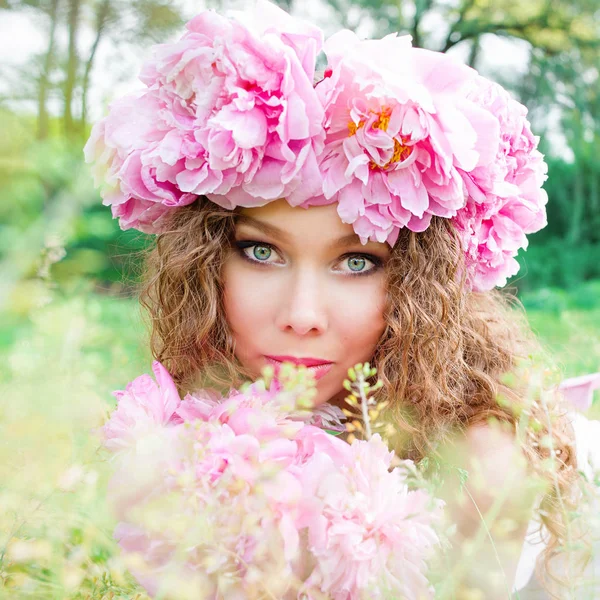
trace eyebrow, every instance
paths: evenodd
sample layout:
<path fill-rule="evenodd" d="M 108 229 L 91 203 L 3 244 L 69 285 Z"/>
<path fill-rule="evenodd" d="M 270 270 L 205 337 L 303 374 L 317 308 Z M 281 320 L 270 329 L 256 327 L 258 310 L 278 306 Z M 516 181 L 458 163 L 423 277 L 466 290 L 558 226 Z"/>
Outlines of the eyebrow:
<path fill-rule="evenodd" d="M 289 235 L 281 229 L 273 225 L 247 215 L 239 214 L 235 224 L 246 224 L 255 228 L 262 232 L 285 241 L 289 240 Z M 352 233 L 339 238 L 331 243 L 332 248 L 348 247 L 358 244 L 362 245 L 359 237 L 356 233 Z"/>

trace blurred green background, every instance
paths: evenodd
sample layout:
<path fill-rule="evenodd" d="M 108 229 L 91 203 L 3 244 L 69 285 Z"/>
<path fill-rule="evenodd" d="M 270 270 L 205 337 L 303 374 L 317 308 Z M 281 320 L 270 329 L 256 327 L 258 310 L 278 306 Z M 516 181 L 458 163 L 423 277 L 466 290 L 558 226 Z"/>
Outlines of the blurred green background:
<path fill-rule="evenodd" d="M 110 99 L 142 85 L 135 78 L 150 45 L 178 37 L 186 20 L 204 8 L 241 8 L 246 3 L 151 0 L 0 0 L 0 598 L 133 598 L 137 590 L 116 558 L 102 492 L 106 471 L 90 429 L 101 425 L 112 403 L 110 393 L 150 367 L 150 355 L 137 301 L 138 253 L 150 240 L 136 231 L 121 231 L 95 190 L 81 152 L 93 122 L 103 115 Z M 328 35 L 343 26 L 375 38 L 394 31 L 412 34 L 414 45 L 452 53 L 511 90 L 530 109 L 529 117 L 549 163 L 547 228 L 530 237 L 530 247 L 519 255 L 522 270 L 512 281 L 526 307 L 531 324 L 569 377 L 600 370 L 600 1 L 587 0 L 279 0 L 280 5 L 321 25 Z M 591 413 L 599 415 L 597 401 Z"/>

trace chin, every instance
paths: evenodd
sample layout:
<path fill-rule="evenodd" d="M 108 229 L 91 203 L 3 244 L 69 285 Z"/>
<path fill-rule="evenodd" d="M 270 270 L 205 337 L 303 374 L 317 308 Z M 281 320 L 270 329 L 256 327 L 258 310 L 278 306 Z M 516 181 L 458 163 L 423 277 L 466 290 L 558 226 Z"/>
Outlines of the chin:
<path fill-rule="evenodd" d="M 313 408 L 316 408 L 328 402 L 340 406 L 345 405 L 344 399 L 348 392 L 341 387 L 336 387 L 332 390 L 330 385 L 319 390 L 319 386 L 317 384 L 317 394 L 313 401 Z"/>
<path fill-rule="evenodd" d="M 313 404 L 312 408 L 316 408 L 324 404 L 329 401 L 330 397 L 328 394 L 320 392 L 317 388 L 317 394 L 315 398 L 313 400 Z"/>

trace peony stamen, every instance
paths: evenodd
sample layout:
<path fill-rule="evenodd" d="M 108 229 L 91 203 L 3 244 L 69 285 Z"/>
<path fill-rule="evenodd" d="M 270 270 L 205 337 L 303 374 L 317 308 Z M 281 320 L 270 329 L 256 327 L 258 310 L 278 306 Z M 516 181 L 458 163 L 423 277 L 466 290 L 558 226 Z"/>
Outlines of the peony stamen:
<path fill-rule="evenodd" d="M 402 142 L 395 138 L 394 141 L 394 151 L 392 157 L 385 165 L 381 166 L 371 160 L 369 164 L 370 170 L 379 171 L 387 170 L 394 165 L 405 161 L 411 155 L 413 150 L 412 146 L 405 145 L 409 138 L 402 136 Z"/>
<path fill-rule="evenodd" d="M 349 133 L 349 137 L 351 137 L 355 135 L 358 129 L 360 129 L 364 126 L 365 122 L 366 121 L 362 120 L 358 123 L 358 125 L 352 121 L 350 121 L 348 125 Z"/>
<path fill-rule="evenodd" d="M 380 114 L 378 120 L 373 125 L 373 129 L 378 129 L 383 131 L 387 131 L 389 124 L 392 110 L 388 108 L 384 108 Z"/>
<path fill-rule="evenodd" d="M 396 163 L 405 161 L 412 153 L 412 147 L 405 144 L 405 140 L 401 143 L 398 139 L 394 139 L 394 151 L 393 155 L 391 159 L 386 165 L 386 167 Z"/>

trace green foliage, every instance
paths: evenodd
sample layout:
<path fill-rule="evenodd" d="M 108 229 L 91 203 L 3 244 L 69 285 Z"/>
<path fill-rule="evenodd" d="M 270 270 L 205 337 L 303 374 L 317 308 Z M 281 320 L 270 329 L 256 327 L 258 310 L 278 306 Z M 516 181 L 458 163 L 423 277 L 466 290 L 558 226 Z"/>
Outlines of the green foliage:
<path fill-rule="evenodd" d="M 340 21 L 347 27 L 357 27 L 369 17 L 373 24 L 372 28 L 380 35 L 390 32 L 410 33 L 416 46 L 445 51 L 462 42 L 477 43 L 481 35 L 492 34 L 528 40 L 533 47 L 540 48 L 549 53 L 563 52 L 574 47 L 598 48 L 599 29 L 595 15 L 597 7 L 593 0 L 577 0 L 573 2 L 547 2 L 543 0 L 535 0 L 525 3 L 512 0 L 412 0 L 400 2 L 396 0 L 326 0 L 337 14 Z M 349 21 L 350 8 L 360 9 L 354 19 Z"/>
<path fill-rule="evenodd" d="M 521 266 L 519 273 L 509 283 L 516 285 L 521 292 L 549 287 L 568 288 L 574 288 L 583 282 L 596 278 L 600 278 L 600 243 L 580 243 L 576 245 L 569 245 L 559 238 L 550 239 L 547 243 L 538 243 L 534 236 L 527 251 L 521 251 L 517 259 Z"/>
<path fill-rule="evenodd" d="M 545 344 L 551 355 L 556 357 L 567 378 L 600 371 L 600 280 L 585 282 L 568 292 L 562 289 L 546 288 L 523 294 L 522 300 L 527 312 L 531 326 Z"/>
<path fill-rule="evenodd" d="M 5 143 L 0 150 L 0 262 L 10 267 L 16 279 L 35 277 L 44 245 L 57 243 L 66 249 L 65 257 L 51 266 L 51 277 L 63 284 L 86 277 L 101 287 L 135 283 L 138 271 L 139 253 L 148 245 L 150 237 L 134 230 L 121 231 L 108 208 L 103 206 L 83 158 L 82 146 L 55 136 L 42 141 L 36 140 L 31 132 L 30 119 L 18 118 L 6 111 L 0 111 L 0 127 Z"/>
<path fill-rule="evenodd" d="M 0 598 L 14 600 L 22 598 L 102 600 L 110 598 L 145 598 L 119 559 L 116 542 L 111 538 L 115 522 L 108 509 L 105 494 L 110 467 L 98 450 L 99 441 L 93 430 L 102 425 L 110 407 L 115 406 L 110 393 L 149 368 L 149 358 L 137 309 L 131 301 L 89 294 L 67 297 L 47 289 L 49 304 L 31 310 L 16 326 L 13 320 L 0 322 L 0 439 L 0 478 Z M 6 333 L 13 326 L 17 333 Z"/>
<path fill-rule="evenodd" d="M 538 233 L 529 236 L 529 247 L 527 251 L 521 251 L 518 258 L 522 268 L 512 282 L 522 291 L 551 287 L 573 288 L 585 281 L 600 278 L 600 162 L 592 148 L 599 143 L 595 139 L 588 143 L 583 140 L 578 143 L 579 153 L 573 163 L 551 155 L 547 156 L 549 175 L 545 188 L 548 194 L 548 225 Z"/>
<path fill-rule="evenodd" d="M 542 243 L 559 238 L 572 245 L 581 243 L 600 244 L 600 159 L 596 153 L 592 144 L 585 144 L 575 162 L 567 162 L 563 159 L 547 155 L 549 177 L 544 187 L 548 194 L 548 207 L 549 217 L 547 227 L 531 238 Z"/>

